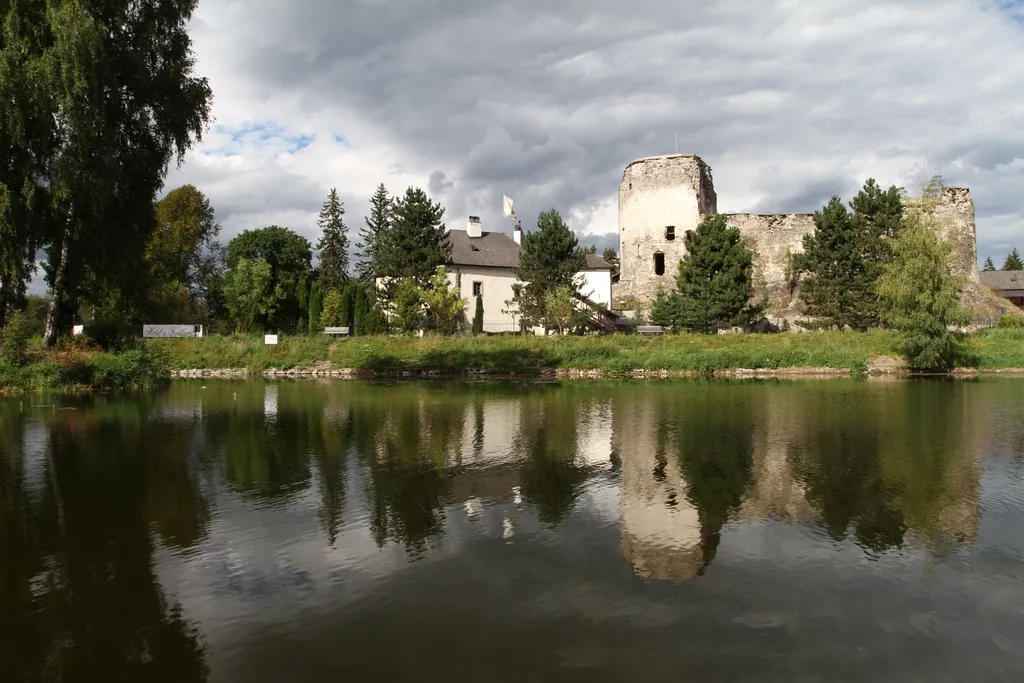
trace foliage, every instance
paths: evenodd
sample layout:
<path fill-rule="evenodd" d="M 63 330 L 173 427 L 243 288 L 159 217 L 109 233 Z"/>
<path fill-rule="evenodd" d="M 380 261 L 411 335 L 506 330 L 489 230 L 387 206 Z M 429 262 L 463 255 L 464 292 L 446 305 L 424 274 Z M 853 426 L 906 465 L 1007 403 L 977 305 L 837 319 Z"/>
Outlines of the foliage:
<path fill-rule="evenodd" d="M 311 271 L 311 250 L 309 241 L 285 227 L 269 226 L 261 229 L 244 231 L 229 242 L 227 246 L 226 265 L 232 271 L 240 259 L 254 260 L 262 259 L 270 265 L 271 273 L 269 292 L 275 293 L 274 305 L 265 307 L 265 311 L 258 314 L 256 322 L 265 329 L 291 331 L 296 330 L 301 313 L 297 294 L 297 284 L 301 278 L 308 277 Z"/>
<path fill-rule="evenodd" d="M 196 0 L 179 0 L 155 5 L 119 0 L 96 3 L 54 0 L 46 3 L 14 3 L 5 9 L 0 74 L 0 144 L 3 184 L 0 193 L 0 309 L 23 288 L 29 260 L 41 246 L 46 249 L 47 279 L 53 292 L 47 314 L 45 338 L 52 345 L 61 331 L 68 330 L 80 303 L 109 296 L 112 289 L 134 304 L 146 293 L 137 285 L 143 273 L 145 247 L 155 226 L 153 203 L 173 156 L 179 159 L 198 140 L 210 113 L 211 90 L 206 80 L 193 75 L 194 58 L 187 28 Z"/>
<path fill-rule="evenodd" d="M 620 262 L 618 254 L 614 248 L 609 247 L 604 250 L 602 254 L 602 258 L 613 267 L 613 274 L 619 273 L 620 269 Z"/>
<path fill-rule="evenodd" d="M 243 258 L 235 262 L 234 266 L 228 274 L 225 289 L 228 311 L 237 329 L 244 332 L 253 331 L 261 320 L 272 319 L 273 314 L 285 296 L 280 285 L 275 285 L 273 281 L 272 266 L 264 259 L 260 257 L 255 260 Z"/>
<path fill-rule="evenodd" d="M 547 290 L 544 294 L 545 328 L 555 328 L 562 335 L 572 322 L 576 311 L 576 301 L 575 296 L 576 292 L 573 288 L 563 285 L 559 285 L 553 289 Z"/>
<path fill-rule="evenodd" d="M 800 294 L 809 314 L 824 318 L 837 327 L 848 326 L 856 330 L 865 330 L 880 323 L 880 308 L 876 285 L 885 265 L 892 260 L 892 243 L 899 233 L 903 214 L 902 191 L 894 186 L 883 192 L 873 179 L 868 179 L 859 193 L 850 203 L 851 213 L 835 195 L 823 209 L 814 213 L 815 231 L 803 238 L 804 253 L 794 256 L 794 268 L 805 273 Z"/>
<path fill-rule="evenodd" d="M 451 252 L 451 246 L 447 240 L 448 231 L 442 221 L 444 208 L 430 200 L 422 189 L 409 187 L 402 198 L 394 204 L 391 226 L 377 237 L 374 272 L 379 277 L 396 278 L 400 280 L 412 278 L 419 287 L 427 286 L 434 275 L 437 267 L 448 262 Z M 393 296 L 390 285 L 386 298 L 390 300 Z M 390 280 L 397 287 L 397 280 Z"/>
<path fill-rule="evenodd" d="M 339 326 L 342 322 L 342 295 L 340 291 L 336 290 L 330 290 L 324 298 L 322 311 L 319 318 L 319 327 L 322 328 Z"/>
<path fill-rule="evenodd" d="M 392 300 L 392 329 L 401 334 L 411 334 L 422 328 L 424 321 L 422 296 L 424 292 L 414 278 L 403 278 L 396 283 Z"/>
<path fill-rule="evenodd" d="M 155 204 L 156 227 L 146 246 L 145 258 L 148 266 L 150 292 L 175 292 L 171 297 L 157 295 L 150 297 L 148 311 L 153 318 L 180 319 L 195 312 L 197 296 L 205 289 L 209 277 L 218 270 L 220 258 L 220 246 L 215 240 L 221 229 L 209 200 L 194 185 L 185 185 L 171 191 Z M 169 306 L 167 300 L 177 300 Z"/>
<path fill-rule="evenodd" d="M 991 257 L 987 257 L 984 263 L 982 271 L 986 272 L 990 272 L 997 271 L 992 261 Z"/>
<path fill-rule="evenodd" d="M 484 313 L 483 296 L 477 296 L 476 300 L 474 316 L 472 326 L 472 333 L 475 335 L 479 335 L 483 334 L 484 320 Z"/>
<path fill-rule="evenodd" d="M 31 335 L 31 321 L 24 311 L 14 311 L 8 315 L 5 326 L 0 329 L 0 363 L 19 366 L 23 364 Z"/>
<path fill-rule="evenodd" d="M 675 289 L 670 293 L 659 292 L 651 306 L 651 319 L 658 324 L 710 334 L 716 333 L 719 328 L 748 322 L 761 308 L 751 305 L 753 254 L 742 238 L 738 229 L 728 226 L 723 215 L 707 215 L 693 231 L 688 231 L 683 238 L 687 253 L 678 265 Z"/>
<path fill-rule="evenodd" d="M 1002 268 L 1005 271 L 1017 271 L 1024 270 L 1024 264 L 1016 248 L 1013 248 L 1007 257 Z"/>
<path fill-rule="evenodd" d="M 938 237 L 938 223 L 928 203 L 924 202 L 906 217 L 899 237 L 893 245 L 895 259 L 887 264 L 878 285 L 885 322 L 900 333 L 899 349 L 911 370 L 947 370 L 953 367 L 961 351 L 961 336 L 948 327 L 967 324 L 970 318 L 959 302 L 958 291 L 963 279 L 953 275 L 951 268 L 952 246 Z"/>
<path fill-rule="evenodd" d="M 394 202 L 389 196 L 386 188 L 382 182 L 376 190 L 370 201 L 371 205 L 370 215 L 365 218 L 365 226 L 360 229 L 358 246 L 361 259 L 358 271 L 361 279 L 366 280 L 371 280 L 377 272 L 375 268 L 381 264 L 381 246 L 385 240 L 384 236 L 391 227 L 392 222 Z"/>
<path fill-rule="evenodd" d="M 441 334 L 450 335 L 458 333 L 464 321 L 466 300 L 460 296 L 459 291 L 450 286 L 447 269 L 443 267 L 438 268 L 428 287 L 421 292 L 421 300 L 426 309 L 428 325 Z M 477 297 L 478 301 L 477 306 L 482 321 L 482 297 Z M 476 323 L 474 319 L 474 328 Z"/>
<path fill-rule="evenodd" d="M 1001 328 L 1019 328 L 1024 327 L 1024 318 L 1016 315 L 1009 314 L 1005 314 L 1000 317 L 998 325 Z"/>
<path fill-rule="evenodd" d="M 336 189 L 332 187 L 319 215 L 318 222 L 322 235 L 316 246 L 320 250 L 319 277 L 325 290 L 341 290 L 348 278 L 349 261 L 347 236 L 343 218 L 345 211 Z"/>
<path fill-rule="evenodd" d="M 546 309 L 547 293 L 559 287 L 566 287 L 575 292 L 579 290 L 581 283 L 578 274 L 585 266 L 585 253 L 579 246 L 577 237 L 563 220 L 557 210 L 553 208 L 540 214 L 537 223 L 537 230 L 524 235 L 520 252 L 519 262 L 515 272 L 519 281 L 526 283 L 518 288 L 515 298 L 506 302 L 508 312 L 519 316 L 523 326 L 546 325 L 551 318 Z"/>
<path fill-rule="evenodd" d="M 321 331 L 320 320 L 323 308 L 323 297 L 320 282 L 315 280 L 311 286 L 307 313 L 309 328 L 308 333 L 313 334 Z"/>

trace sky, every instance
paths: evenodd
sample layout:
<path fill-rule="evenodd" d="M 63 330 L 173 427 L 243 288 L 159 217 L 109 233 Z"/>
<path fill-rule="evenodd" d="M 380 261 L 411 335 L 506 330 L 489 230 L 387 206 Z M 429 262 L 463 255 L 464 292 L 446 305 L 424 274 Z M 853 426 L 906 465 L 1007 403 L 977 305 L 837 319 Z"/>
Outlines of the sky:
<path fill-rule="evenodd" d="M 541 211 L 556 207 L 585 244 L 617 246 L 617 189 L 625 166 L 634 158 L 676 152 L 698 154 L 712 167 L 720 212 L 812 212 L 836 193 L 848 201 L 867 177 L 915 190 L 921 173 L 942 175 L 947 184 L 970 187 L 976 206 L 979 261 L 990 255 L 1000 265 L 1010 247 L 1024 245 L 1024 0 L 856 0 L 696 1 L 686 0 L 488 0 L 308 0 L 294 5 L 273 0 L 201 0 L 191 22 L 198 74 L 208 77 L 214 93 L 213 121 L 203 140 L 167 178 L 166 190 L 191 182 L 209 197 L 222 224 L 224 242 L 244 229 L 284 225 L 316 242 L 316 215 L 330 187 L 338 188 L 352 232 L 362 226 L 372 192 L 382 181 L 393 194 L 418 185 L 444 206 L 447 227 L 463 229 L 468 215 L 481 215 L 485 230 L 512 230 L 501 214 L 502 194 L 510 195 L 527 231 Z"/>

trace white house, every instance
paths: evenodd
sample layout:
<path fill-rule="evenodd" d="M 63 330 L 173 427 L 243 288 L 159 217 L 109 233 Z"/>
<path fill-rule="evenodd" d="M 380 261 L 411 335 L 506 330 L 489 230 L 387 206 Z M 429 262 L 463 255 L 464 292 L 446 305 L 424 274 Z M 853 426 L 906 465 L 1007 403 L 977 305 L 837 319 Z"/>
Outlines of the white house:
<path fill-rule="evenodd" d="M 514 316 L 504 312 L 507 301 L 513 299 L 513 285 L 518 282 L 514 270 L 518 265 L 522 231 L 517 225 L 511 239 L 503 232 L 483 232 L 479 217 L 470 216 L 465 230 L 449 230 L 449 241 L 452 246 L 451 261 L 447 266 L 451 283 L 467 301 L 466 316 L 469 321 L 474 318 L 478 297 L 483 299 L 484 332 L 510 332 L 519 330 L 519 320 Z M 579 273 L 584 282 L 580 293 L 595 303 L 611 307 L 611 278 L 613 267 L 596 254 L 588 254 L 586 268 Z"/>

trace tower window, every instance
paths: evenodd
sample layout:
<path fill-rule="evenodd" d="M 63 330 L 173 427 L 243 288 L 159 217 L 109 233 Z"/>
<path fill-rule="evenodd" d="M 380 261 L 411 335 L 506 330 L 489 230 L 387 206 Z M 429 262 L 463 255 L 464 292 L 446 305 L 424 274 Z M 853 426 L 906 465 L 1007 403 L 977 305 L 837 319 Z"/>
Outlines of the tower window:
<path fill-rule="evenodd" d="M 665 272 L 665 258 L 663 252 L 656 252 L 654 255 L 654 271 L 657 276 L 662 276 Z"/>
<path fill-rule="evenodd" d="M 675 226 L 670 225 L 665 227 L 665 239 L 671 241 L 675 239 Z"/>
<path fill-rule="evenodd" d="M 472 284 L 473 296 L 482 296 L 482 282 L 474 281 Z"/>

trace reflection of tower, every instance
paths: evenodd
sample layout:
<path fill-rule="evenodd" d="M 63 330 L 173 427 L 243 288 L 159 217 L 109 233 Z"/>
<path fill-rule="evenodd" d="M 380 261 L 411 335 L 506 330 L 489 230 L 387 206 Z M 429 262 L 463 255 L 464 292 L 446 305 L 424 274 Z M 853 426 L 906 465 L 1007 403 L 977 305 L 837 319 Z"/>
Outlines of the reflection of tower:
<path fill-rule="evenodd" d="M 611 462 L 611 447 L 613 436 L 613 413 L 611 404 L 606 402 L 583 403 L 583 408 L 577 416 L 577 448 L 578 456 L 585 466 L 594 466 L 607 468 Z"/>
<path fill-rule="evenodd" d="M 264 414 L 266 421 L 271 422 L 276 421 L 278 402 L 278 386 L 275 384 L 265 384 L 264 407 Z"/>
<path fill-rule="evenodd" d="M 640 395 L 615 404 L 613 447 L 621 457 L 621 514 L 620 539 L 623 555 L 640 577 L 683 580 L 696 576 L 704 566 L 704 553 L 701 542 L 701 529 L 697 508 L 687 499 L 686 486 L 678 467 L 678 448 L 669 438 L 659 444 L 653 397 Z"/>

